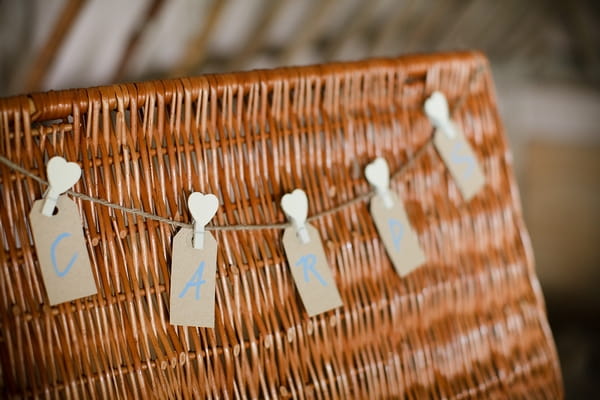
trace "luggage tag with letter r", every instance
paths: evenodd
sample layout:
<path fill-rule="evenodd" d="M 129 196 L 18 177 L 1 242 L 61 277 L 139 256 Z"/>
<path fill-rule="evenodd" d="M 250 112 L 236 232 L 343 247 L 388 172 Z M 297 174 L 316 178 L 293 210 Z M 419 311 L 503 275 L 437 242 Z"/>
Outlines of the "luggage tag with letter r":
<path fill-rule="evenodd" d="M 283 243 L 287 259 L 298 291 L 308 314 L 311 317 L 341 306 L 342 301 L 324 252 L 319 233 L 314 227 L 306 223 L 308 204 L 306 193 L 299 188 L 290 193 L 284 195 L 281 201 L 282 209 L 294 226 L 284 230 Z"/>
<path fill-rule="evenodd" d="M 194 229 L 182 228 L 175 236 L 173 240 L 171 271 L 170 315 L 170 324 L 176 325 L 214 328 L 215 310 L 215 291 L 216 269 L 217 243 L 211 233 L 205 231 L 205 226 L 215 214 L 219 205 L 217 197 L 212 194 L 204 195 L 198 192 L 193 192 L 188 199 L 188 207 L 194 221 Z"/>
<path fill-rule="evenodd" d="M 440 155 L 457 184 L 462 194 L 465 201 L 469 201 L 485 184 L 485 177 L 475 154 L 462 132 L 450 118 L 447 101 L 444 95 L 440 92 L 434 92 L 425 103 L 425 112 L 432 123 L 436 128 L 434 139 L 434 143 Z"/>
<path fill-rule="evenodd" d="M 81 220 L 76 204 L 65 195 L 61 195 L 76 183 L 81 178 L 81 168 L 76 163 L 68 162 L 63 157 L 54 157 L 47 163 L 47 172 L 49 187 L 42 199 L 35 201 L 29 215 L 35 245 L 44 283 L 50 304 L 54 305 L 84 297 L 96 294 L 97 290 L 91 267 L 88 251 L 86 247 Z M 58 213 L 53 215 L 56 208 Z"/>
<path fill-rule="evenodd" d="M 368 181 L 376 189 L 376 195 L 372 198 L 370 207 L 372 216 L 387 253 L 399 275 L 404 276 L 421 265 L 427 260 L 418 240 L 418 237 L 410 223 L 403 205 L 399 198 L 389 190 L 389 169 L 386 160 L 380 157 L 365 167 L 365 174 Z"/>

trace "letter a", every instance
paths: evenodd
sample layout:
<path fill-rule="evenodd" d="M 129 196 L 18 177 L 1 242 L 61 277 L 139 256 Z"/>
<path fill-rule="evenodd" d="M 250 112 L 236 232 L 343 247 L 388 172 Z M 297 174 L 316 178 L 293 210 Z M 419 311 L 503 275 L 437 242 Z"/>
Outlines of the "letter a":
<path fill-rule="evenodd" d="M 195 299 L 199 301 L 200 295 L 200 286 L 207 282 L 202 277 L 205 263 L 206 262 L 202 261 L 190 280 L 186 284 L 184 288 L 178 297 L 183 298 L 190 287 L 195 287 Z"/>

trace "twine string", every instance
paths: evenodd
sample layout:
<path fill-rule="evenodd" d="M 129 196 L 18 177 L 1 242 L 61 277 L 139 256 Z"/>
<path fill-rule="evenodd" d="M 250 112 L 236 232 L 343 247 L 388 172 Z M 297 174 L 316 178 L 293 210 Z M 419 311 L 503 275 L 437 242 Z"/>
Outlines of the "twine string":
<path fill-rule="evenodd" d="M 178 227 L 187 228 L 193 228 L 192 224 L 177 221 L 136 208 L 127 207 L 99 198 L 82 193 L 69 190 L 65 193 L 77 198 L 94 203 L 130 214 Z M 271 229 L 284 229 L 293 225 L 287 223 L 259 224 L 206 225 L 205 230 L 210 231 L 264 230 Z M 312 215 L 307 218 L 308 222 L 336 213 L 346 208 L 370 199 L 377 193 L 372 189 L 332 208 Z M 434 135 L 432 135 L 399 170 L 393 173 L 390 177 L 393 180 L 397 179 L 404 175 L 410 168 L 422 158 L 432 146 Z M 45 186 L 50 185 L 47 181 L 5 157 L 0 155 L 0 162 L 9 168 Z M 481 74 L 484 70 L 484 66 L 479 66 L 473 73 L 468 83 L 467 89 L 454 105 L 451 114 L 454 115 L 464 104 L 468 95 L 470 87 L 473 83 Z"/>

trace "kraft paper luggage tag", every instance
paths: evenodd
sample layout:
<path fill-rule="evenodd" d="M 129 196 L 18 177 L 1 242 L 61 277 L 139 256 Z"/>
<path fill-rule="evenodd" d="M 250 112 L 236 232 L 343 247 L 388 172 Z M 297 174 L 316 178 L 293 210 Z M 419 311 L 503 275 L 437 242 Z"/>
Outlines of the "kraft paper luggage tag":
<path fill-rule="evenodd" d="M 216 269 L 217 243 L 211 233 L 205 231 L 205 226 L 215 214 L 219 205 L 217 197 L 212 194 L 203 195 L 202 193 L 194 192 L 188 197 L 188 207 L 194 221 L 194 229 L 182 228 L 175 236 L 173 240 L 171 272 L 170 317 L 170 324 L 176 325 L 214 328 L 215 310 L 215 291 Z"/>
<path fill-rule="evenodd" d="M 427 261 L 425 255 L 419 243 L 418 237 L 410 223 L 403 205 L 398 196 L 389 190 L 389 169 L 386 161 L 382 158 L 378 158 L 365 168 L 365 174 L 368 181 L 376 189 L 376 195 L 372 198 L 370 208 L 372 216 L 387 253 L 399 275 L 403 277 Z"/>
<path fill-rule="evenodd" d="M 63 157 L 54 157 L 47 163 L 47 174 L 49 182 L 49 187 L 42 199 L 35 201 L 29 215 L 34 241 L 45 287 L 51 305 L 57 304 L 96 294 L 97 290 L 91 267 L 89 256 L 85 242 L 81 220 L 76 204 L 65 195 L 61 195 L 76 183 L 81 178 L 81 168 L 75 163 L 66 161 Z M 53 215 L 56 207 L 57 213 Z"/>
<path fill-rule="evenodd" d="M 290 193 L 284 195 L 281 201 L 282 208 L 294 226 L 284 230 L 283 243 L 286 255 L 295 283 L 307 312 L 311 317 L 341 306 L 342 301 L 326 258 L 321 239 L 317 229 L 306 223 L 308 204 L 306 193 L 299 188 Z"/>
<path fill-rule="evenodd" d="M 468 142 L 461 131 L 450 118 L 447 101 L 444 95 L 440 92 L 434 92 L 425 103 L 425 112 L 432 123 L 436 128 L 434 139 L 434 143 L 439 153 L 457 184 L 465 200 L 468 201 L 485 185 L 485 177 L 476 156 Z"/>

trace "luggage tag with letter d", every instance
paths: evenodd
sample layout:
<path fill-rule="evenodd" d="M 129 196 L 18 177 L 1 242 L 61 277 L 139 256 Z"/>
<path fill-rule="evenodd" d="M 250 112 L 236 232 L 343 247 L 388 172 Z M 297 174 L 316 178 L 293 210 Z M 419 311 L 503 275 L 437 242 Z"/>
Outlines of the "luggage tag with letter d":
<path fill-rule="evenodd" d="M 380 157 L 365 167 L 365 174 L 368 181 L 376 189 L 376 195 L 372 198 L 370 207 L 372 216 L 387 253 L 399 275 L 403 277 L 425 262 L 426 258 L 420 246 L 417 235 L 410 224 L 404 207 L 398 196 L 389 190 L 389 169 L 386 160 Z"/>

